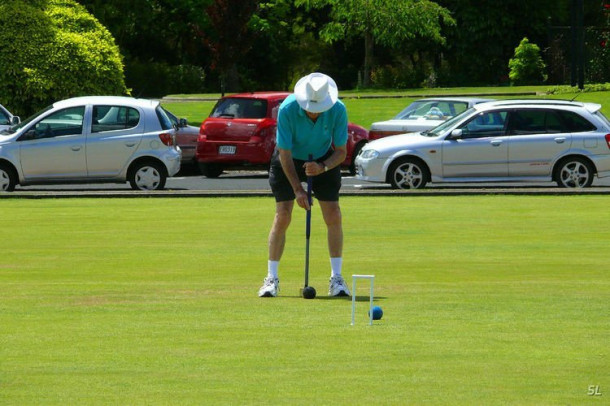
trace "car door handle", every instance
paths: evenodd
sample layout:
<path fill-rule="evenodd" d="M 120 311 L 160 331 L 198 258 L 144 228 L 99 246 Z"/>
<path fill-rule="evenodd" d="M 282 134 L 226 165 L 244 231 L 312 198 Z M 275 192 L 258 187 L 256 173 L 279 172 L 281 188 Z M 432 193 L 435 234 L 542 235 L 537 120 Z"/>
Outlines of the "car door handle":
<path fill-rule="evenodd" d="M 554 139 L 556 143 L 560 144 L 565 142 L 566 140 L 566 138 L 564 137 L 558 137 Z"/>
<path fill-rule="evenodd" d="M 127 142 L 124 144 L 128 147 L 132 147 L 136 145 L 134 142 Z"/>
<path fill-rule="evenodd" d="M 79 145 L 75 145 L 71 147 L 71 150 L 77 152 L 81 150 L 82 148 L 83 147 Z"/>
<path fill-rule="evenodd" d="M 501 145 L 502 144 L 502 140 L 493 140 L 490 142 L 492 146 L 496 147 Z"/>

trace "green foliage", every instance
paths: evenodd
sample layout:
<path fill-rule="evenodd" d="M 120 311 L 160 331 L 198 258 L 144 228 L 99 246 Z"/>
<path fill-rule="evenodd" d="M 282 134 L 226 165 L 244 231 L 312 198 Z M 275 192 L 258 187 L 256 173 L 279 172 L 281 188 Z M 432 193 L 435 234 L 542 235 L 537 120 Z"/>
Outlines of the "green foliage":
<path fill-rule="evenodd" d="M 527 38 L 523 38 L 519 45 L 515 50 L 514 58 L 510 59 L 508 66 L 510 70 L 509 77 L 514 85 L 535 85 L 545 81 L 547 77 L 544 71 L 545 65 L 540 55 L 540 49 L 536 44 L 530 43 Z"/>
<path fill-rule="evenodd" d="M 126 79 L 134 89 L 133 92 L 135 97 L 161 97 L 173 92 L 184 93 L 193 93 L 205 91 L 205 72 L 203 68 L 191 65 L 173 65 L 163 62 L 142 62 L 133 58 L 125 70 Z"/>
<path fill-rule="evenodd" d="M 592 92 L 606 92 L 610 91 L 610 83 L 596 83 L 592 84 L 585 84 L 582 90 L 575 86 L 564 85 L 562 86 L 555 86 L 547 89 L 546 93 L 555 95 L 564 94 L 568 94 Z"/>
<path fill-rule="evenodd" d="M 94 94 L 122 95 L 128 93 L 124 83 L 123 66 L 121 56 L 112 36 L 100 23 L 81 6 L 72 0 L 40 0 L 33 2 L 27 2 L 16 0 L 5 0 L 0 6 L 0 101 L 15 112 L 22 115 L 31 114 L 36 110 L 55 101 L 75 96 Z"/>

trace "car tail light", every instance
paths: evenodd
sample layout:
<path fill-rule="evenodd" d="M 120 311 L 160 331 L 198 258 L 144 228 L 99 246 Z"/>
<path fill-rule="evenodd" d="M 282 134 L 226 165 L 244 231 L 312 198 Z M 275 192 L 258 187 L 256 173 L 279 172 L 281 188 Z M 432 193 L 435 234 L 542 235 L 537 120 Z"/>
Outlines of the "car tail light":
<path fill-rule="evenodd" d="M 207 137 L 206 136 L 205 130 L 205 126 L 203 123 L 200 127 L 198 138 L 198 140 L 197 138 L 198 143 L 206 142 Z"/>
<path fill-rule="evenodd" d="M 159 136 L 160 139 L 163 144 L 167 146 L 171 146 L 174 145 L 174 137 L 172 134 L 168 133 L 160 133 Z"/>
<path fill-rule="evenodd" d="M 610 134 L 606 134 L 605 137 L 605 138 L 608 148 L 610 148 Z"/>
<path fill-rule="evenodd" d="M 258 135 L 261 137 L 275 136 L 276 132 L 275 129 L 276 128 L 272 126 L 270 127 L 266 127 L 261 129 Z"/>

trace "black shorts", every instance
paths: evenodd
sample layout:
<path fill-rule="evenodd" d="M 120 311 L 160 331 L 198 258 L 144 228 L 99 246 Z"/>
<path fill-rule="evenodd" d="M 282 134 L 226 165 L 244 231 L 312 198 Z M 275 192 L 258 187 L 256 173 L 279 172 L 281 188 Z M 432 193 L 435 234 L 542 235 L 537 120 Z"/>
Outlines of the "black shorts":
<path fill-rule="evenodd" d="M 339 191 L 341 187 L 341 174 L 340 165 L 312 178 L 312 189 L 314 197 L 321 201 L 339 201 Z M 284 172 L 280 162 L 278 150 L 276 150 L 273 155 L 270 166 L 269 177 L 269 183 L 276 201 L 277 202 L 294 200 L 296 196 L 290 183 Z M 306 161 L 294 159 L 295 168 L 301 182 L 306 182 L 307 178 L 303 166 Z M 328 153 L 316 160 L 316 162 L 321 162 L 331 156 L 333 152 L 331 149 Z"/>

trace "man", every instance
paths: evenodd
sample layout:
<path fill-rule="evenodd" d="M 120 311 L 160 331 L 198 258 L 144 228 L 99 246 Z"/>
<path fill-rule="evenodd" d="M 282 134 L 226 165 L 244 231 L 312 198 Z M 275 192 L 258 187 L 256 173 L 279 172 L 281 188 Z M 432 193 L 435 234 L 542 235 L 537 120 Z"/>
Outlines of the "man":
<path fill-rule="evenodd" d="M 302 185 L 308 176 L 312 176 L 312 190 L 319 203 L 327 229 L 327 235 L 331 266 L 331 275 L 329 289 L 329 296 L 349 296 L 350 292 L 341 274 L 343 241 L 342 220 L 339 202 L 339 190 L 341 186 L 340 164 L 346 159 L 347 127 L 347 114 L 345 106 L 338 98 L 338 89 L 333 79 L 321 73 L 311 73 L 298 81 L 292 94 L 281 104 L 278 114 L 277 135 L 277 147 L 270 166 L 269 182 L 276 201 L 276 212 L 268 240 L 269 248 L 268 273 L 259 292 L 259 297 L 276 297 L 279 289 L 278 267 L 285 246 L 286 232 L 290 224 L 295 199 L 300 208 L 310 210 L 307 194 Z M 314 160 L 308 163 L 310 153 Z"/>

